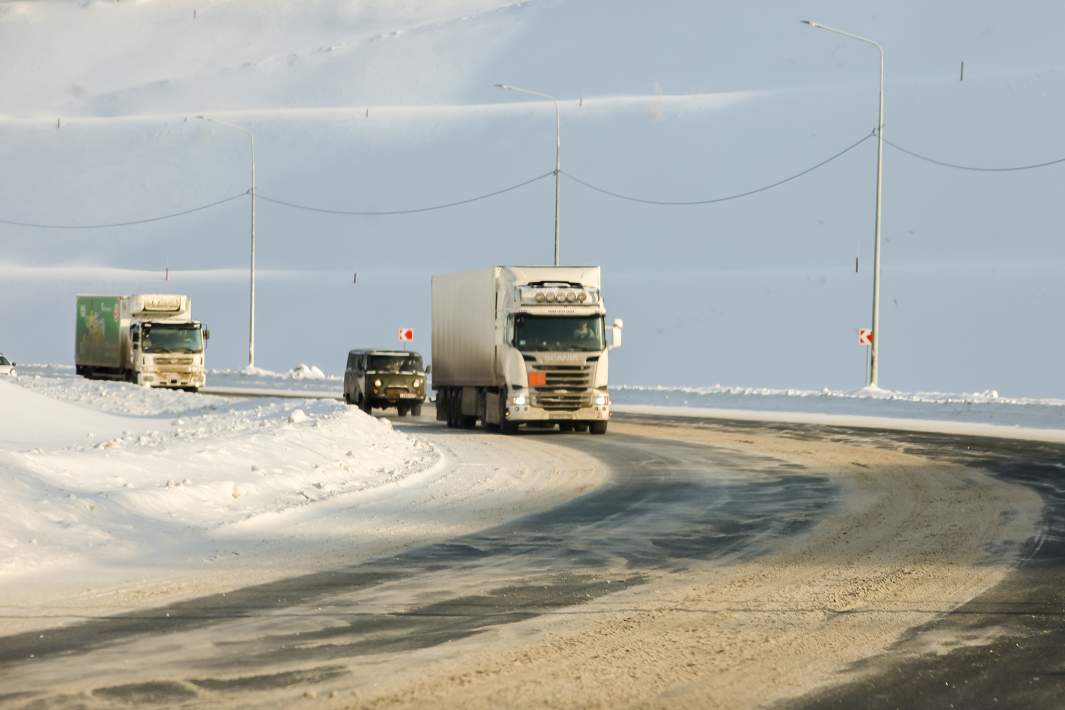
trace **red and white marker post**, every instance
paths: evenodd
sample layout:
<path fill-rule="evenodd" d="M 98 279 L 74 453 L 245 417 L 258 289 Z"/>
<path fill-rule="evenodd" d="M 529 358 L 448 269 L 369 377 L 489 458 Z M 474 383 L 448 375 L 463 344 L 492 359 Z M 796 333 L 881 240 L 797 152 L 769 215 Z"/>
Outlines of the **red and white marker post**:
<path fill-rule="evenodd" d="M 874 339 L 874 333 L 872 329 L 862 328 L 858 328 L 858 344 L 862 346 L 872 346 Z M 863 360 L 864 369 L 863 376 L 871 372 L 871 348 L 866 350 L 866 356 Z"/>

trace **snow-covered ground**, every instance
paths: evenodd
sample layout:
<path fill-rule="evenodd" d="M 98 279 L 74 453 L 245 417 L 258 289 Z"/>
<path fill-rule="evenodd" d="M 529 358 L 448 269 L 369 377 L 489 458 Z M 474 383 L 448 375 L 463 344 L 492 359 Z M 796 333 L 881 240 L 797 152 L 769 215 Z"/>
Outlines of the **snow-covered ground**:
<path fill-rule="evenodd" d="M 112 609 L 220 590 L 306 571 L 329 569 L 419 543 L 454 536 L 549 507 L 602 483 L 607 472 L 589 457 L 543 441 L 510 442 L 481 435 L 413 435 L 332 399 L 235 398 L 144 388 L 122 382 L 92 381 L 77 377 L 69 366 L 27 365 L 14 378 L 0 378 L 0 492 L 5 511 L 0 524 L 0 617 L 31 597 L 91 608 L 99 594 L 106 593 Z M 272 384 L 276 392 L 324 380 L 260 373 L 219 375 L 240 383 Z M 16 615 L 0 624 L 11 631 Z"/>
<path fill-rule="evenodd" d="M 287 401 L 214 398 L 141 388 L 123 383 L 22 375 L 16 383 L 0 382 L 0 467 L 3 471 L 5 514 L 0 523 L 0 576 L 91 557 L 112 560 L 131 559 L 150 551 L 161 563 L 159 545 L 175 549 L 183 556 L 222 530 L 231 529 L 263 515 L 273 515 L 332 498 L 392 484 L 430 469 L 440 458 L 429 444 L 392 429 L 391 423 L 326 400 Z"/>
<path fill-rule="evenodd" d="M 844 423 L 847 417 L 877 418 L 881 420 L 916 420 L 1065 431 L 1065 399 L 1003 397 L 994 391 L 972 393 L 904 392 L 881 389 L 833 390 L 828 388 L 816 390 L 713 386 L 702 387 L 636 386 L 612 386 L 612 400 L 631 411 L 644 406 L 686 410 L 690 413 L 710 409 L 720 412 L 760 413 L 762 418 L 775 418 L 782 413 L 832 416 L 835 423 Z M 882 425 L 890 425 L 890 421 L 881 421 Z"/>

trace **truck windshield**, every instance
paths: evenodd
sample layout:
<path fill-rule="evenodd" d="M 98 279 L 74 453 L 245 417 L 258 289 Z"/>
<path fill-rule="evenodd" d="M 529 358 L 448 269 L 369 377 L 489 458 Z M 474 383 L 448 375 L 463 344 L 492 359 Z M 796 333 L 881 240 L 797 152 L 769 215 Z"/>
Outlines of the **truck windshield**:
<path fill-rule="evenodd" d="M 147 353 L 165 353 L 169 352 L 188 353 L 199 353 L 203 351 L 203 341 L 200 327 L 194 326 L 156 324 L 151 327 L 143 329 L 142 344 L 143 351 Z"/>
<path fill-rule="evenodd" d="M 515 317 L 514 344 L 520 351 L 601 351 L 605 348 L 602 316 L 537 316 L 525 314 L 520 314 Z"/>
<path fill-rule="evenodd" d="M 10 364 L 10 363 L 5 356 L 1 355 L 0 356 L 0 366 L 5 366 Z"/>
<path fill-rule="evenodd" d="M 421 355 L 413 354 L 407 355 L 375 355 L 370 357 L 369 369 L 374 371 L 383 372 L 419 372 L 423 370 Z"/>

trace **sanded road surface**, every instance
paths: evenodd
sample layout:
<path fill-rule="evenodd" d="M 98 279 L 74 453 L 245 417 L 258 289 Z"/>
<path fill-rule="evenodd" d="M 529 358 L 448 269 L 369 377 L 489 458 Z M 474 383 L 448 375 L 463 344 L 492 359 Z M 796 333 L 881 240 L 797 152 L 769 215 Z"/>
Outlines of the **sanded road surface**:
<path fill-rule="evenodd" d="M 25 632 L 0 638 L 0 704 L 31 707 L 107 707 L 122 703 L 215 706 L 307 703 L 332 707 L 752 707 L 782 702 L 813 706 L 864 706 L 871 697 L 888 706 L 946 706 L 953 698 L 938 674 L 990 675 L 986 664 L 952 665 L 965 654 L 996 650 L 1002 660 L 1061 618 L 1051 590 L 1061 587 L 1060 536 L 1057 486 L 1065 459 L 1059 446 L 808 426 L 634 418 L 612 423 L 609 436 L 525 434 L 548 447 L 570 447 L 605 462 L 611 477 L 603 486 L 545 512 L 394 556 L 119 615 L 80 621 L 45 633 Z M 1035 706 L 1054 707 L 1046 690 L 1061 689 L 1061 672 L 1028 696 Z M 1003 613 L 1037 608 L 1042 622 L 1027 624 Z M 492 436 L 442 430 L 423 420 L 436 436 Z M 908 681 L 915 668 L 929 681 L 922 689 Z M 1015 691 L 1001 675 L 994 683 L 1008 696 Z"/>

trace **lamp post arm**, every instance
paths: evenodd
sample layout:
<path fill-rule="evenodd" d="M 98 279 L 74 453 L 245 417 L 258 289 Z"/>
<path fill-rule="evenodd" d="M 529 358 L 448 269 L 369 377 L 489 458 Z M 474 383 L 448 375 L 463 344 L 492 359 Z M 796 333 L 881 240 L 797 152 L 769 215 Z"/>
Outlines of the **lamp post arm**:
<path fill-rule="evenodd" d="M 802 23 L 806 24 L 815 29 L 819 29 L 848 37 L 871 45 L 878 49 L 883 57 L 883 47 L 877 42 L 869 38 L 860 35 L 812 21 L 803 19 Z"/>

